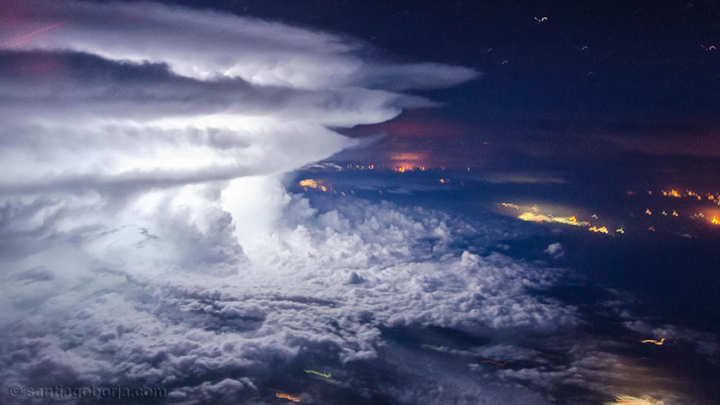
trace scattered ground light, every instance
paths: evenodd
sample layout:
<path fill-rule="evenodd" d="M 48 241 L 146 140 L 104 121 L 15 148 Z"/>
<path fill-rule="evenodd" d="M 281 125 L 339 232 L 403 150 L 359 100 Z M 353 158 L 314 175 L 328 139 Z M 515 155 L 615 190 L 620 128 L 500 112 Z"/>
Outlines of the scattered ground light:
<path fill-rule="evenodd" d="M 544 222 L 552 222 L 576 226 L 587 226 L 590 225 L 586 222 L 578 222 L 576 216 L 566 217 L 554 217 L 550 215 L 537 214 L 532 212 L 526 212 L 519 215 L 518 218 L 524 221 L 541 223 Z"/>
<path fill-rule="evenodd" d="M 305 179 L 300 181 L 299 180 L 299 185 L 306 188 L 310 188 L 319 190 L 323 192 L 327 192 L 329 189 L 321 180 L 309 179 Z"/>
<path fill-rule="evenodd" d="M 505 208 L 523 211 L 517 218 L 525 221 L 541 223 L 556 223 L 587 228 L 589 232 L 605 234 L 611 236 L 626 234 L 626 226 L 614 225 L 618 228 L 614 232 L 610 231 L 611 225 L 593 223 L 579 220 L 577 216 L 556 216 L 555 209 L 541 208 L 537 205 L 520 205 L 508 202 L 497 204 Z M 664 197 L 675 199 L 704 200 L 712 204 L 720 206 L 720 192 L 699 192 L 691 190 L 679 191 L 683 188 L 673 188 L 653 194 L 653 190 L 646 190 L 647 194 L 651 196 L 660 194 Z M 647 216 L 653 216 L 653 210 L 659 212 L 658 218 L 671 217 L 679 219 L 686 218 L 693 220 L 713 217 L 707 222 L 713 226 L 720 226 L 720 215 L 712 215 L 716 212 L 695 211 L 692 215 L 684 217 L 679 214 L 677 209 L 670 209 L 670 207 L 652 208 L 647 207 L 643 213 Z M 352 190 L 338 191 L 334 190 L 331 184 L 323 180 L 308 178 L 299 181 L 299 185 L 307 190 L 311 189 L 327 193 L 343 195 L 354 194 Z M 404 173 L 410 171 L 430 171 L 443 170 L 443 167 L 435 167 L 417 166 L 410 164 L 404 165 L 386 169 L 399 173 Z M 375 170 L 375 164 L 361 165 L 347 164 L 347 170 Z M 334 171 L 345 168 L 338 165 L 332 164 L 332 166 L 321 167 L 321 170 Z M 650 232 L 655 232 L 663 227 L 657 228 L 657 224 L 645 224 L 645 229 Z M 444 177 L 437 180 L 440 184 L 446 185 L 450 183 L 450 179 Z M 601 214 L 593 214 L 588 217 L 590 221 L 598 220 Z M 629 196 L 637 195 L 635 191 L 629 190 L 624 193 Z M 383 190 L 378 190 L 379 195 L 384 195 Z M 676 233 L 683 237 L 686 233 Z M 631 218 L 637 214 L 629 213 Z M 665 231 L 674 233 L 671 229 Z"/>
<path fill-rule="evenodd" d="M 297 403 L 301 402 L 300 398 L 297 397 L 289 394 L 278 392 L 277 391 L 276 396 L 277 398 L 284 399 Z"/>
<path fill-rule="evenodd" d="M 656 400 L 648 396 L 648 397 L 641 398 L 630 396 L 617 396 L 615 402 L 606 402 L 605 405 L 664 405 L 663 401 Z"/>
<path fill-rule="evenodd" d="M 659 341 L 650 339 L 645 340 L 641 340 L 641 343 L 647 344 L 648 343 L 654 344 L 660 346 L 664 344 L 665 340 L 665 338 L 663 338 Z"/>

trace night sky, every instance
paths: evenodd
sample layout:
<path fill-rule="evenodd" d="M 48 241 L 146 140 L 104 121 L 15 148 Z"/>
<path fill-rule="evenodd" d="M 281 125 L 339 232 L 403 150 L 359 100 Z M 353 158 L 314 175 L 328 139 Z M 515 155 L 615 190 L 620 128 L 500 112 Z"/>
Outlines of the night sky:
<path fill-rule="evenodd" d="M 340 0 L 204 1 L 0 0 L 0 381 L 0 404 L 107 404 L 258 405 L 286 403 L 368 405 L 718 405 L 720 397 L 720 49 L 720 1 L 359 1 Z"/>
<path fill-rule="evenodd" d="M 709 172 L 717 172 L 720 149 L 720 118 L 718 106 L 720 91 L 720 54 L 716 48 L 720 42 L 720 5 L 713 1 L 663 1 L 583 2 L 538 1 L 488 2 L 483 1 L 433 2 L 402 1 L 380 2 L 327 1 L 226 2 L 205 0 L 194 5 L 211 6 L 234 13 L 289 22 L 351 35 L 389 52 L 395 58 L 441 62 L 471 67 L 481 72 L 481 77 L 463 86 L 434 93 L 432 98 L 446 104 L 445 108 L 407 112 L 391 124 L 357 130 L 363 134 L 384 134 L 396 139 L 400 149 L 412 144 L 437 158 L 436 166 L 483 166 L 490 169 L 537 171 L 585 171 L 597 176 L 612 166 L 622 166 L 615 178 L 640 170 L 645 182 L 665 169 L 684 181 L 703 182 L 714 179 Z"/>

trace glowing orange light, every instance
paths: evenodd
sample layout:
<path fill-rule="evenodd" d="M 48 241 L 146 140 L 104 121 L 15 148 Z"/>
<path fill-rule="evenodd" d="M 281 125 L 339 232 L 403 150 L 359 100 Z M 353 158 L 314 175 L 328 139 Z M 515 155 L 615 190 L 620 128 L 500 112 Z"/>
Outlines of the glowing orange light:
<path fill-rule="evenodd" d="M 520 219 L 524 221 L 535 222 L 551 222 L 552 220 L 550 217 L 543 215 L 536 214 L 532 212 L 526 212 L 518 216 L 518 219 Z"/>
<path fill-rule="evenodd" d="M 306 188 L 310 188 L 322 191 L 323 192 L 327 192 L 330 190 L 328 186 L 324 185 L 322 181 L 313 179 L 304 179 L 298 182 L 299 185 Z"/>
<path fill-rule="evenodd" d="M 299 185 L 303 187 L 316 188 L 314 189 L 318 188 L 319 185 L 317 181 L 313 179 L 304 179 L 299 182 Z"/>
<path fill-rule="evenodd" d="M 663 192 L 664 195 L 676 198 L 680 198 L 681 196 L 679 192 L 677 190 L 673 189 L 668 192 Z"/>
<path fill-rule="evenodd" d="M 13 39 L 11 39 L 9 43 L 0 47 L 0 51 L 6 50 L 11 48 L 16 47 L 30 41 L 30 40 L 39 35 L 52 30 L 60 27 L 67 24 L 70 21 L 65 21 L 50 25 L 29 33 Z"/>
<path fill-rule="evenodd" d="M 720 220 L 715 216 L 714 216 L 711 221 L 712 224 L 716 225 L 720 225 Z"/>
<path fill-rule="evenodd" d="M 664 344 L 665 338 L 663 338 L 659 341 L 650 339 L 645 340 L 641 340 L 641 343 L 651 343 L 660 346 Z"/>
<path fill-rule="evenodd" d="M 450 182 L 450 180 L 448 179 L 441 179 L 438 181 L 442 184 L 446 184 Z"/>
<path fill-rule="evenodd" d="M 589 226 L 588 222 L 578 222 L 576 217 L 553 217 L 548 215 L 538 214 L 531 212 L 525 212 L 518 216 L 518 219 L 525 221 L 539 223 L 552 222 L 575 226 Z M 517 208 L 511 204 L 503 205 L 504 206 L 513 208 Z"/>
<path fill-rule="evenodd" d="M 647 210 L 646 208 L 645 214 L 648 215 L 652 215 L 652 213 L 649 208 Z"/>
<path fill-rule="evenodd" d="M 656 230 L 654 226 L 650 226 L 647 230 L 651 232 L 655 232 Z"/>
<path fill-rule="evenodd" d="M 599 228 L 595 226 L 593 226 L 589 228 L 589 231 L 598 233 L 602 233 L 607 234 L 609 233 L 607 228 L 605 227 L 604 226 Z"/>
<path fill-rule="evenodd" d="M 396 170 L 397 172 L 402 173 L 406 172 L 406 168 L 404 166 L 402 167 L 396 168 Z"/>
<path fill-rule="evenodd" d="M 577 218 L 574 216 L 570 216 L 572 217 L 556 217 L 552 218 L 552 221 L 555 222 L 561 223 L 566 225 L 579 226 L 587 226 L 590 224 L 586 222 L 578 222 Z"/>
<path fill-rule="evenodd" d="M 674 210 L 673 209 L 672 216 L 677 217 L 680 215 Z"/>
<path fill-rule="evenodd" d="M 504 367 L 506 363 L 507 362 L 499 362 L 491 360 L 486 360 L 482 362 L 495 365 L 499 367 Z"/>
<path fill-rule="evenodd" d="M 289 394 L 283 393 L 278 392 L 277 394 L 276 392 L 276 397 L 282 399 L 286 399 L 293 402 L 297 403 L 301 402 L 300 398 L 293 396 Z"/>
<path fill-rule="evenodd" d="M 369 165 L 368 168 L 369 170 L 373 170 L 375 169 L 375 165 L 373 164 Z"/>
<path fill-rule="evenodd" d="M 520 209 L 519 208 L 519 206 L 514 204 L 506 203 L 501 203 L 502 206 L 508 208 Z"/>
<path fill-rule="evenodd" d="M 651 397 L 647 397 L 641 398 L 629 396 L 617 396 L 615 402 L 606 402 L 605 405 L 664 405 L 663 401 L 656 400 Z"/>

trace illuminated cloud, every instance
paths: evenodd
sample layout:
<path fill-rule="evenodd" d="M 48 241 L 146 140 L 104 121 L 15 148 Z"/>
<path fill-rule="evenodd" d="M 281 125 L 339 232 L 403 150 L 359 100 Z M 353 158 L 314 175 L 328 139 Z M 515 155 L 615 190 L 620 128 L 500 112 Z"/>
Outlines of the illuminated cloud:
<path fill-rule="evenodd" d="M 554 258 L 560 258 L 564 256 L 565 250 L 564 252 L 564 248 L 561 243 L 556 242 L 551 244 L 546 248 L 544 252 L 550 256 Z"/>
<path fill-rule="evenodd" d="M 7 169 L 0 177 L 0 188 L 7 194 L 74 188 L 159 187 L 281 173 L 324 158 L 357 143 L 326 128 L 383 122 L 396 116 L 404 105 L 433 104 L 395 91 L 455 85 L 478 75 L 472 69 L 436 64 L 396 64 L 383 61 L 358 42 L 334 35 L 226 14 L 145 3 L 108 3 L 32 1 L 4 1 L 0 7 L 0 43 L 13 45 L 0 54 L 2 110 L 1 115 L 3 148 L 0 160 Z"/>
<path fill-rule="evenodd" d="M 355 362 L 385 361 L 383 330 L 408 326 L 454 328 L 461 331 L 511 336 L 522 330 L 551 335 L 572 329 L 581 322 L 576 308 L 537 293 L 557 284 L 565 273 L 494 253 L 480 254 L 458 246 L 489 246 L 516 236 L 507 228 L 472 223 L 438 212 L 350 200 L 334 209 L 319 210 L 304 199 L 287 194 L 278 176 L 333 154 L 355 143 L 330 129 L 387 121 L 409 106 L 434 106 L 432 102 L 401 91 L 453 86 L 478 76 L 471 69 L 429 63 L 401 64 L 385 61 L 364 45 L 341 36 L 225 14 L 145 3 L 12 0 L 0 2 L 0 121 L 0 165 L 0 279 L 4 294 L 0 295 L 0 402 L 12 404 L 7 388 L 14 383 L 30 387 L 129 384 L 171 386 L 169 402 L 185 404 L 264 403 L 263 391 L 286 367 L 314 350 L 345 365 Z M 541 368 L 502 369 L 498 379 L 510 381 L 511 387 L 477 382 L 474 375 L 424 375 L 417 356 L 388 357 L 409 382 L 401 389 L 383 384 L 382 393 L 401 403 L 474 403 L 505 404 L 512 400 L 536 404 L 551 403 L 530 390 L 514 387 L 517 381 L 552 387 L 558 380 L 579 384 L 574 377 L 578 366 L 606 379 L 591 362 L 608 359 L 601 353 L 582 362 L 582 346 L 569 366 L 544 374 Z M 506 346 L 478 352 L 509 361 L 539 354 Z M 304 402 L 309 393 L 289 390 Z M 349 380 L 351 388 L 364 389 L 362 382 Z"/>
<path fill-rule="evenodd" d="M 181 386 L 175 394 L 190 398 L 215 398 L 227 390 L 242 391 L 245 396 L 257 395 L 255 389 L 272 371 L 268 359 L 291 361 L 309 347 L 333 353 L 343 362 L 377 360 L 382 344 L 381 328 L 422 325 L 505 331 L 528 328 L 548 333 L 577 323 L 575 309 L 528 293 L 527 288 L 539 290 L 552 285 L 561 274 L 527 265 L 497 254 L 483 257 L 451 247 L 461 238 L 487 233 L 487 241 L 505 236 L 504 232 L 479 229 L 442 213 L 348 200 L 343 207 L 321 214 L 309 207 L 306 200 L 295 198 L 285 204 L 285 224 L 279 231 L 246 251 L 248 263 L 241 273 L 202 270 L 199 265 L 228 264 L 227 251 L 208 254 L 220 244 L 231 241 L 216 229 L 206 235 L 218 234 L 216 243 L 195 247 L 203 234 L 190 229 L 120 228 L 107 232 L 93 232 L 80 244 L 72 238 L 57 238 L 53 248 L 12 260 L 4 259 L 3 285 L 13 285 L 6 299 L 3 323 L 17 326 L 2 333 L 12 344 L 3 347 L 0 359 L 28 358 L 27 362 L 4 364 L 1 381 L 36 385 L 33 369 L 44 368 L 43 378 L 56 381 L 62 377 L 75 384 L 111 382 L 120 375 L 136 383 Z M 220 371 L 249 376 L 247 382 L 211 382 L 199 387 L 192 377 Z M 490 396 L 487 389 L 465 387 L 473 395 Z M 427 394 L 432 403 L 442 403 L 442 391 Z M 346 283 L 353 273 L 363 278 L 363 283 Z M 179 232 L 187 242 L 181 246 L 172 237 Z M 24 339 L 26 331 L 33 331 L 34 339 Z M 186 260 L 169 261 L 167 256 L 180 257 Z"/>

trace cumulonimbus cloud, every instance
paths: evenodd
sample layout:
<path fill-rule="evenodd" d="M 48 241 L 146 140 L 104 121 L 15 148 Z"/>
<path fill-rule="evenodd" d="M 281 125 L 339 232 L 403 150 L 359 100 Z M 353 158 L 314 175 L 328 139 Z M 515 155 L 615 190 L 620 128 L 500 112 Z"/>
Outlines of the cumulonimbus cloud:
<path fill-rule="evenodd" d="M 271 227 L 277 213 L 271 214 L 256 180 L 239 180 L 252 177 L 274 183 L 273 176 L 325 158 L 358 142 L 335 132 L 332 128 L 378 123 L 395 117 L 406 107 L 434 107 L 433 101 L 401 91 L 457 85 L 478 76 L 469 68 L 430 63 L 403 64 L 389 61 L 360 41 L 333 34 L 222 13 L 149 3 L 13 0 L 0 3 L 0 96 L 3 105 L 0 109 L 0 165 L 0 192 L 13 213 L 6 221 L 20 222 L 31 211 L 46 230 L 50 222 L 69 217 L 80 205 L 98 214 L 97 223 L 131 206 L 120 201 L 138 201 L 139 196 L 148 191 L 212 183 L 227 203 L 238 235 L 253 234 L 252 225 Z M 267 184 L 264 188 L 280 194 L 269 199 L 282 200 L 283 191 Z M 220 207 L 217 197 L 202 208 Z M 98 213 L 103 203 L 111 212 Z M 87 205 L 75 197 L 85 194 Z"/>
<path fill-rule="evenodd" d="M 342 36 L 226 14 L 147 3 L 5 0 L 0 3 L 0 284 L 0 403 L 48 403 L 46 398 L 10 397 L 9 387 L 163 385 L 171 389 L 166 403 L 206 404 L 266 403 L 266 389 L 297 363 L 314 361 L 313 352 L 339 368 L 351 362 L 383 362 L 399 375 L 375 387 L 399 403 L 550 403 L 536 393 L 517 387 L 518 380 L 546 388 L 567 382 L 578 387 L 577 370 L 595 370 L 595 365 L 571 364 L 544 375 L 548 360 L 539 352 L 504 343 L 492 349 L 448 350 L 454 356 L 501 356 L 520 365 L 477 379 L 449 366 L 447 375 L 426 375 L 418 365 L 428 359 L 388 346 L 382 330 L 420 325 L 455 329 L 464 333 L 509 336 L 523 330 L 552 335 L 574 328 L 581 321 L 576 308 L 535 292 L 555 285 L 564 273 L 501 255 L 470 253 L 468 245 L 486 246 L 513 237 L 507 227 L 467 222 L 438 212 L 347 199 L 335 209 L 316 210 L 307 200 L 287 194 L 276 176 L 331 155 L 355 143 L 331 129 L 390 120 L 404 108 L 434 106 L 432 101 L 403 92 L 457 85 L 478 76 L 472 69 L 432 63 L 398 63 L 386 60 L 362 43 Z M 349 371 L 339 369 L 335 377 L 344 388 L 368 394 L 367 384 Z M 300 375 L 298 393 L 304 401 L 317 395 Z M 717 346 L 707 338 L 698 351 L 715 355 Z M 594 349 L 592 359 L 618 363 Z"/>
<path fill-rule="evenodd" d="M 0 166 L 0 279 L 6 293 L 0 296 L 0 339 L 11 343 L 0 349 L 1 401 L 17 400 L 5 396 L 7 385 L 163 384 L 172 388 L 170 403 L 237 403 L 238 395 L 262 403 L 260 390 L 284 365 L 319 349 L 342 363 L 378 360 L 383 328 L 429 325 L 472 331 L 512 331 L 526 328 L 549 333 L 578 323 L 576 308 L 526 292 L 552 285 L 560 274 L 496 254 L 483 256 L 455 248 L 464 237 L 493 233 L 444 214 L 351 200 L 336 210 L 316 211 L 306 200 L 288 195 L 275 176 L 325 158 L 355 143 L 332 129 L 391 120 L 405 108 L 434 106 L 432 101 L 404 92 L 457 85 L 477 77 L 473 69 L 432 63 L 396 63 L 356 39 L 233 15 L 147 3 L 11 0 L 0 3 Z M 477 385 L 466 378 L 457 396 L 476 402 L 493 391 L 498 404 L 517 392 Z M 428 403 L 444 403 L 445 391 L 428 388 L 424 396 Z M 387 391 L 400 402 L 419 402 L 414 393 Z M 350 377 L 342 384 L 362 390 Z M 508 237 L 502 232 L 484 241 Z"/>
<path fill-rule="evenodd" d="M 382 122 L 395 117 L 404 106 L 433 105 L 430 101 L 396 92 L 400 89 L 446 87 L 472 79 L 478 74 L 471 69 L 437 64 L 396 64 L 358 55 L 370 51 L 357 41 L 330 34 L 216 12 L 192 10 L 149 3 L 107 3 L 34 1 L 4 1 L 0 7 L 0 68 L 3 78 L 0 86 L 3 151 L 0 160 L 9 170 L 0 175 L 0 188 L 7 192 L 26 192 L 54 185 L 76 186 L 106 183 L 172 185 L 284 172 L 330 155 L 354 143 L 327 128 Z"/>

